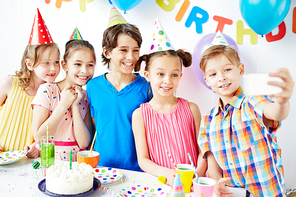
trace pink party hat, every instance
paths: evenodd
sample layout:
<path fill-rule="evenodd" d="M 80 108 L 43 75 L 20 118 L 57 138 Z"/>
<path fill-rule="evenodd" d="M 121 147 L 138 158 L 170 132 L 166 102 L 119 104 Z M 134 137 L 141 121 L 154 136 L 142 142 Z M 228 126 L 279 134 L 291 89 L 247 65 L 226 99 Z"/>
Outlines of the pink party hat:
<path fill-rule="evenodd" d="M 180 175 L 177 173 L 174 179 L 174 180 L 171 191 L 170 192 L 168 196 L 169 197 L 185 197 L 185 193 L 183 187 L 183 186 L 180 179 Z"/>
<path fill-rule="evenodd" d="M 125 24 L 127 23 L 123 16 L 120 13 L 114 5 L 113 4 L 110 12 L 109 20 L 108 25 L 107 29 L 108 28 L 115 25 L 120 24 Z"/>
<path fill-rule="evenodd" d="M 164 29 L 158 19 L 157 17 L 155 22 L 154 29 L 153 37 L 150 49 L 150 53 L 157 52 L 157 51 L 174 50 L 174 49 Z"/>
<path fill-rule="evenodd" d="M 76 26 L 70 38 L 70 40 L 83 40 L 83 39 L 77 27 Z"/>
<path fill-rule="evenodd" d="M 35 15 L 33 24 L 28 45 L 37 45 L 53 43 L 52 37 L 51 36 L 45 23 L 40 13 L 38 7 L 37 9 L 37 14 Z"/>
<path fill-rule="evenodd" d="M 217 45 L 223 45 L 228 46 L 229 44 L 223 35 L 220 31 L 218 31 L 215 37 L 210 46 Z"/>

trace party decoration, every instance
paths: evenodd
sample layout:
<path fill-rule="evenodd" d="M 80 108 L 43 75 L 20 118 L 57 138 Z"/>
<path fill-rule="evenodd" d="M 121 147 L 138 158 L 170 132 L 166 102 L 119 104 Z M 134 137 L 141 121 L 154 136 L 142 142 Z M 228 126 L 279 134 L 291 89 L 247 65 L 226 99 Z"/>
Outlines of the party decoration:
<path fill-rule="evenodd" d="M 114 5 L 113 5 L 111 9 L 109 19 L 108 25 L 107 29 L 108 28 L 115 25 L 120 24 L 125 24 L 127 23 L 123 16 L 120 13 L 116 8 Z"/>
<path fill-rule="evenodd" d="M 195 74 L 202 84 L 206 86 L 209 89 L 211 89 L 206 83 L 204 80 L 204 76 L 201 70 L 199 65 L 201 56 L 204 51 L 210 46 L 214 39 L 216 35 L 216 33 L 213 33 L 206 35 L 200 39 L 196 45 L 192 54 L 192 64 Z M 239 51 L 238 47 L 236 43 L 232 38 L 225 34 L 222 34 L 227 42 L 229 43 L 227 44 L 234 46 L 234 47 L 238 53 Z"/>
<path fill-rule="evenodd" d="M 77 27 L 76 26 L 69 40 L 83 40 L 83 39 Z"/>
<path fill-rule="evenodd" d="M 266 0 L 262 1 L 258 0 L 240 0 L 240 8 L 241 14 L 245 21 L 253 31 L 262 36 L 270 32 L 275 28 L 283 21 L 287 14 L 289 10 L 291 2 L 291 0 Z"/>
<path fill-rule="evenodd" d="M 164 29 L 158 19 L 157 17 L 155 22 L 154 29 L 154 30 L 152 42 L 150 49 L 150 53 L 157 52 L 157 51 L 172 50 L 174 49 Z"/>
<path fill-rule="evenodd" d="M 35 170 L 36 169 L 40 167 L 40 163 L 37 161 L 33 162 L 35 161 L 31 161 L 32 166 Z"/>
<path fill-rule="evenodd" d="M 138 5 L 142 0 L 111 0 L 111 2 L 113 2 L 118 9 L 119 7 L 119 9 L 124 11 L 125 14 L 126 12 L 126 11 L 131 9 Z"/>
<path fill-rule="evenodd" d="M 177 176 L 175 176 L 171 191 L 170 192 L 168 196 L 169 197 L 185 197 L 185 194 L 182 183 L 181 182 L 180 176 L 177 172 L 176 175 Z"/>
<path fill-rule="evenodd" d="M 28 45 L 37 45 L 53 43 L 52 37 L 51 36 L 45 23 L 40 13 L 38 7 L 37 9 L 37 14 L 35 15 L 33 24 Z"/>
<path fill-rule="evenodd" d="M 219 31 L 218 31 L 214 39 L 211 44 L 211 46 L 216 45 L 223 45 L 227 46 L 229 45 L 228 43 L 221 32 Z"/>

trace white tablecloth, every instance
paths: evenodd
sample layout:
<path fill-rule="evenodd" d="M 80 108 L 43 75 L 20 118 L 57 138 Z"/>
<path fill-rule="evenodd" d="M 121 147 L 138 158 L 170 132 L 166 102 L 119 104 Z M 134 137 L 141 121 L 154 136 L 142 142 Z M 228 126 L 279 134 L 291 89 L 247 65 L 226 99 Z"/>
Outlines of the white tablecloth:
<path fill-rule="evenodd" d="M 40 162 L 40 158 L 36 159 L 28 159 L 27 157 L 23 157 L 23 158 L 16 162 L 10 164 L 4 165 L 0 165 L 0 197 L 13 197 L 28 196 L 32 197 L 47 196 L 38 189 L 38 184 L 42 179 L 36 179 L 29 173 L 33 168 L 31 162 L 36 160 Z M 88 197 L 103 196 L 116 196 L 120 190 L 129 186 L 140 184 L 150 187 L 160 187 L 156 177 L 151 175 L 147 173 L 131 171 L 127 170 L 121 170 L 123 173 L 123 181 L 120 180 L 113 183 L 107 184 L 103 184 L 100 188 Z M 166 185 L 163 189 L 168 192 L 170 191 L 170 187 Z M 193 193 L 188 193 L 185 197 L 194 197 Z"/>

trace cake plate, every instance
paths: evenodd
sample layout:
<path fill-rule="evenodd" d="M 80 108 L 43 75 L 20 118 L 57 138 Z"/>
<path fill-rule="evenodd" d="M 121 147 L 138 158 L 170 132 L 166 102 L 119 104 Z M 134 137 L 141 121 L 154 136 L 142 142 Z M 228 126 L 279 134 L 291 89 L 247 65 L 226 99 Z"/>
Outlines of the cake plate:
<path fill-rule="evenodd" d="M 70 195 L 62 194 L 56 194 L 51 192 L 47 190 L 46 189 L 46 182 L 44 178 L 43 180 L 39 182 L 38 187 L 39 190 L 43 193 L 49 196 L 60 197 L 78 197 L 87 196 L 93 193 L 100 188 L 101 184 L 101 183 L 98 179 L 94 177 L 93 188 L 88 191 L 83 193 Z"/>

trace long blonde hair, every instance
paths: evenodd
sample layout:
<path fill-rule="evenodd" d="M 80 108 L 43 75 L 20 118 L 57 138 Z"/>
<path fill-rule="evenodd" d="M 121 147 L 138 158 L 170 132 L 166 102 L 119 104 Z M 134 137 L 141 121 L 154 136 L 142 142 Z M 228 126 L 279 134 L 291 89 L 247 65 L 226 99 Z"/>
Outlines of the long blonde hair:
<path fill-rule="evenodd" d="M 19 86 L 23 88 L 24 91 L 29 85 L 30 84 L 30 80 L 31 72 L 34 72 L 29 70 L 26 64 L 26 59 L 28 59 L 32 62 L 32 66 L 33 68 L 37 67 L 40 63 L 41 60 L 40 59 L 41 56 L 48 48 L 51 49 L 50 56 L 54 50 L 58 50 L 59 56 L 60 54 L 60 52 L 58 47 L 57 44 L 53 43 L 49 43 L 51 44 L 33 45 L 27 45 L 27 46 L 23 54 L 22 60 L 21 63 L 21 69 L 18 71 L 16 71 L 16 75 L 19 79 Z"/>

